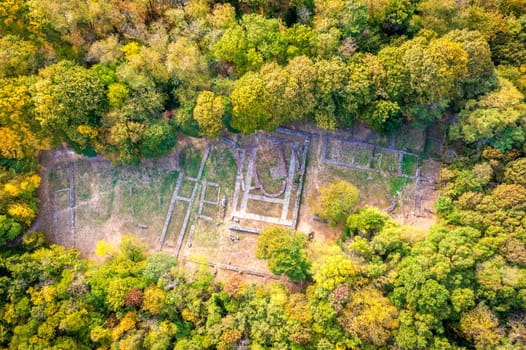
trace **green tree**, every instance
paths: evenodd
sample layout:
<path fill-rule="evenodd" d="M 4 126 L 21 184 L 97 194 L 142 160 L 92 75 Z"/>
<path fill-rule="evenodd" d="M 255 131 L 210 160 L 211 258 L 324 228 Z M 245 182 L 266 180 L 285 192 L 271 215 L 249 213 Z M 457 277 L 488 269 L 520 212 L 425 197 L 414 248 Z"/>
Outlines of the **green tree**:
<path fill-rule="evenodd" d="M 239 73 L 260 68 L 266 62 L 273 60 L 281 61 L 285 58 L 286 46 L 284 35 L 284 28 L 278 19 L 268 19 L 256 14 L 247 14 L 242 17 L 239 23 L 227 29 L 221 38 L 214 46 L 212 50 L 214 56 L 221 60 L 233 63 Z"/>
<path fill-rule="evenodd" d="M 315 107 L 316 101 L 316 82 L 316 69 L 314 63 L 309 57 L 303 55 L 292 58 L 284 68 L 284 73 L 287 77 L 287 84 L 285 87 L 285 92 L 280 98 L 288 100 L 286 112 L 289 115 L 281 118 L 286 121 L 292 121 L 304 119 L 311 116 Z"/>
<path fill-rule="evenodd" d="M 365 4 L 359 1 L 351 0 L 315 0 L 314 3 L 315 11 L 315 15 L 313 20 L 315 29 L 320 32 L 328 31 L 332 28 L 336 28 L 341 32 L 343 37 L 352 36 L 357 36 L 362 33 L 366 26 L 366 23 L 368 16 L 367 8 Z"/>
<path fill-rule="evenodd" d="M 18 236 L 22 231 L 22 226 L 11 218 L 9 218 L 5 215 L 0 215 L 0 246 L 4 245 Z"/>
<path fill-rule="evenodd" d="M 133 64 L 126 62 L 118 66 L 115 72 L 110 69 L 102 69 L 98 66 L 94 66 L 93 70 L 100 76 L 104 78 L 108 84 L 107 96 L 112 108 L 109 112 L 104 114 L 101 121 L 103 125 L 99 130 L 96 140 L 95 148 L 99 153 L 103 153 L 114 161 L 127 163 L 136 162 L 142 157 L 151 157 L 162 156 L 176 144 L 176 137 L 173 127 L 165 121 L 161 119 L 161 115 L 167 95 L 162 92 L 150 75 L 145 72 L 141 72 L 142 68 L 134 68 Z M 129 47 L 125 50 L 133 52 L 141 49 L 128 43 Z"/>
<path fill-rule="evenodd" d="M 482 35 L 478 31 L 455 30 L 448 33 L 446 37 L 462 45 L 468 55 L 467 72 L 466 76 L 461 80 L 462 88 L 462 92 L 465 98 L 469 99 L 493 90 L 497 83 L 489 45 Z"/>
<path fill-rule="evenodd" d="M 451 300 L 454 310 L 458 313 L 460 313 L 468 310 L 475 306 L 475 296 L 473 290 L 469 288 L 462 288 L 458 289 L 454 289 L 451 295 Z"/>
<path fill-rule="evenodd" d="M 143 276 L 145 280 L 146 284 L 150 284 L 155 283 L 164 275 L 168 274 L 171 268 L 177 265 L 177 260 L 174 258 L 164 253 L 158 253 L 151 256 L 146 259 L 147 262 L 143 272 Z"/>
<path fill-rule="evenodd" d="M 365 206 L 359 210 L 355 213 L 348 216 L 346 224 L 346 228 L 350 234 L 354 234 L 358 233 L 359 234 L 366 237 L 370 237 L 376 233 L 382 230 L 384 226 L 393 222 L 393 220 L 386 214 L 374 207 Z"/>
<path fill-rule="evenodd" d="M 400 328 L 396 338 L 399 345 L 405 347 L 430 347 L 438 335 L 442 334 L 447 320 L 458 317 L 458 313 L 453 312 L 468 307 L 473 301 L 467 293 L 461 298 L 458 289 L 466 288 L 471 290 L 476 286 L 472 272 L 476 262 L 474 255 L 476 243 L 480 237 L 480 232 L 472 228 L 466 227 L 461 227 L 451 230 L 439 226 L 433 228 L 429 233 L 428 238 L 417 243 L 413 246 L 410 255 L 402 259 L 399 265 L 398 273 L 393 284 L 394 288 L 390 296 L 392 301 L 400 308 Z"/>
<path fill-rule="evenodd" d="M 379 100 L 372 103 L 360 116 L 372 129 L 380 132 L 385 131 L 390 131 L 397 128 L 401 123 L 400 117 L 401 111 L 400 107 L 397 102 L 388 101 L 384 100 Z"/>
<path fill-rule="evenodd" d="M 141 155 L 145 157 L 161 157 L 168 153 L 176 144 L 177 140 L 175 132 L 173 128 L 169 124 L 164 121 L 160 121 L 160 122 L 150 125 L 144 132 L 143 138 L 139 147 L 140 147 Z"/>
<path fill-rule="evenodd" d="M 208 21 L 213 27 L 218 29 L 227 28 L 235 24 L 236 19 L 235 16 L 235 8 L 228 3 L 215 3 L 211 12 L 207 17 Z"/>
<path fill-rule="evenodd" d="M 153 285 L 145 289 L 144 296 L 144 300 L 142 309 L 155 315 L 159 315 L 161 313 L 161 309 L 164 304 L 166 296 L 165 292 L 160 288 Z"/>
<path fill-rule="evenodd" d="M 377 121 L 370 117 L 370 114 L 366 114 L 360 115 L 363 110 L 369 105 L 377 105 L 378 102 L 372 103 L 378 95 L 386 95 L 383 91 L 383 85 L 385 78 L 385 72 L 381 63 L 374 55 L 367 54 L 348 64 L 348 80 L 346 88 L 347 98 L 343 99 L 341 104 L 344 108 L 344 112 L 340 117 L 340 122 L 342 126 L 348 126 L 352 124 L 353 119 L 359 116 L 374 127 L 380 124 Z"/>
<path fill-rule="evenodd" d="M 504 64 L 517 67 L 522 66 L 526 58 L 526 50 L 524 49 L 526 41 L 525 35 L 526 31 L 526 19 L 524 15 L 511 15 L 504 18 L 501 13 L 494 11 L 488 11 L 489 23 L 485 28 L 479 30 L 485 29 L 484 32 L 490 32 L 488 34 L 493 36 L 488 40 L 491 46 L 492 52 L 492 56 L 496 64 Z"/>
<path fill-rule="evenodd" d="M 313 53 L 314 49 L 314 43 L 316 39 L 316 35 L 311 27 L 301 23 L 297 23 L 292 26 L 288 28 L 285 34 L 285 40 L 287 44 L 286 54 L 289 59 L 297 56 L 304 55 L 309 56 Z"/>
<path fill-rule="evenodd" d="M 309 277 L 310 264 L 306 258 L 304 249 L 306 242 L 304 234 L 299 232 L 277 227 L 268 227 L 261 232 L 258 238 L 258 242 L 256 252 L 256 257 L 263 259 L 268 259 L 268 265 L 270 270 L 277 275 L 285 274 L 294 281 L 298 281 L 303 280 Z"/>
<path fill-rule="evenodd" d="M 272 107 L 270 104 L 270 98 L 269 93 L 266 88 L 266 84 L 261 75 L 257 73 L 249 72 L 236 81 L 230 97 L 233 107 L 232 120 L 231 125 L 235 128 L 246 134 L 250 134 L 258 130 L 271 130 L 278 126 L 277 121 L 273 119 Z"/>
<path fill-rule="evenodd" d="M 397 102 L 400 106 L 405 106 L 411 98 L 413 93 L 410 82 L 410 73 L 408 67 L 404 62 L 405 53 L 408 48 L 405 44 L 399 47 L 387 46 L 380 50 L 377 57 L 383 66 L 386 76 L 383 86 L 391 102 Z"/>
<path fill-rule="evenodd" d="M 383 30 L 389 33 L 404 33 L 409 29 L 413 15 L 415 11 L 415 5 L 412 1 L 408 0 L 388 0 L 383 10 L 384 14 L 384 19 L 382 25 Z"/>
<path fill-rule="evenodd" d="M 30 91 L 30 85 L 34 82 L 34 78 L 19 78 L 15 79 L 4 79 L 0 81 L 0 133 L 3 135 L 0 138 L 0 155 L 5 158 L 12 159 L 22 159 L 33 156 L 35 151 L 47 148 L 49 142 L 40 125 L 35 119 Z"/>
<path fill-rule="evenodd" d="M 335 57 L 329 60 L 321 60 L 315 63 L 316 75 L 315 92 L 316 90 L 316 102 L 314 115 L 317 125 L 326 129 L 333 130 L 340 125 L 340 117 L 349 117 L 343 106 L 343 105 L 348 98 L 350 103 L 354 102 L 351 96 L 347 96 L 348 71 L 346 65 L 340 58 Z"/>
<path fill-rule="evenodd" d="M 117 108 L 121 108 L 125 105 L 125 101 L 129 94 L 129 89 L 125 84 L 121 83 L 113 83 L 108 86 L 108 90 L 107 94 L 109 102 L 111 107 Z"/>
<path fill-rule="evenodd" d="M 460 114 L 460 122 L 458 126 L 453 128 L 453 138 L 461 138 L 469 143 L 477 142 L 488 143 L 499 149 L 504 150 L 510 149 L 515 145 L 522 144 L 525 138 L 524 130 L 520 124 L 520 119 L 526 110 L 526 105 L 523 101 L 523 95 L 508 81 L 503 79 L 499 79 L 499 86 L 497 90 L 480 97 L 478 101 L 474 100 L 470 100 Z"/>
<path fill-rule="evenodd" d="M 423 0 L 417 3 L 417 10 L 421 25 L 425 28 L 433 31 L 441 35 L 445 34 L 454 28 L 458 28 L 458 7 L 455 0 L 444 0 L 439 2 L 431 0 Z"/>
<path fill-rule="evenodd" d="M 62 61 L 40 71 L 39 75 L 40 79 L 34 84 L 32 92 L 36 118 L 56 143 L 66 140 L 79 152 L 92 145 L 90 139 L 80 132 L 79 127 L 84 126 L 96 127 L 100 125 L 101 118 L 107 107 L 107 102 L 103 84 L 93 72 L 68 61 Z"/>
<path fill-rule="evenodd" d="M 210 80 L 208 64 L 206 58 L 201 52 L 199 48 L 198 43 L 194 42 L 183 36 L 169 44 L 167 49 L 166 64 L 168 73 L 174 74 L 180 80 L 185 82 L 191 86 L 189 87 L 207 88 L 210 84 Z"/>
<path fill-rule="evenodd" d="M 97 62 L 103 64 L 109 64 L 116 63 L 123 55 L 122 46 L 117 36 L 108 36 L 107 38 L 94 42 L 90 47 L 86 59 L 89 62 Z"/>
<path fill-rule="evenodd" d="M 323 299 L 325 298 L 338 287 L 344 284 L 353 285 L 359 278 L 360 266 L 356 264 L 348 257 L 340 251 L 339 252 L 323 257 L 320 261 L 313 263 L 312 270 L 313 279 L 315 282 L 314 289 L 315 297 L 319 299 Z"/>

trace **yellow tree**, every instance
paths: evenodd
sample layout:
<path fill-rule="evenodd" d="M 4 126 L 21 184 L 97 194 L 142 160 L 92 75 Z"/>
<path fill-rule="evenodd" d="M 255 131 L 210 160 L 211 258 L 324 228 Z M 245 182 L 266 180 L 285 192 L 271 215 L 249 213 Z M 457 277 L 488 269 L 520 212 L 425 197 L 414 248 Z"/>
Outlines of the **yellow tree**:
<path fill-rule="evenodd" d="M 6 35 L 0 39 L 0 78 L 14 76 L 29 74 L 36 69 L 37 61 L 36 59 L 37 55 L 37 48 L 32 42 L 23 40 L 18 36 Z"/>
<path fill-rule="evenodd" d="M 147 311 L 153 314 L 157 315 L 161 313 L 161 309 L 164 304 L 165 298 L 166 300 L 166 295 L 164 291 L 160 288 L 155 285 L 152 285 L 146 289 L 144 293 L 143 306 L 143 310 Z"/>
<path fill-rule="evenodd" d="M 316 195 L 310 198 L 310 206 L 314 213 L 322 219 L 327 221 L 331 226 L 334 226 L 343 223 L 354 207 L 358 204 L 360 197 L 359 191 L 355 186 L 344 180 L 338 180 L 322 185 L 319 195 Z"/>
<path fill-rule="evenodd" d="M 24 157 L 24 151 L 22 147 L 22 141 L 18 135 L 10 128 L 0 127 L 0 155 L 5 158 L 16 159 L 20 159 Z"/>
<path fill-rule="evenodd" d="M 32 80 L 25 78 L 17 79 L 5 79 L 0 82 L 0 153 L 4 158 L 21 159 L 27 156 L 33 155 L 36 150 L 48 148 L 48 142 L 45 137 L 40 131 L 40 125 L 35 120 L 32 112 L 30 96 L 28 87 Z"/>
<path fill-rule="evenodd" d="M 495 348 L 503 339 L 502 330 L 498 330 L 499 323 L 498 319 L 494 313 L 484 304 L 479 304 L 478 306 L 462 315 L 460 322 L 460 327 L 462 331 L 468 339 L 473 341 L 477 349 L 482 349 Z"/>
<path fill-rule="evenodd" d="M 219 136 L 222 130 L 222 118 L 224 111 L 224 97 L 216 95 L 214 92 L 208 91 L 203 91 L 197 96 L 196 104 L 193 111 L 193 115 L 199 126 L 200 133 L 205 136 L 211 138 Z"/>
<path fill-rule="evenodd" d="M 30 207 L 27 204 L 20 202 L 13 204 L 9 206 L 7 211 L 10 216 L 14 218 L 18 221 L 23 223 L 27 226 L 29 226 L 36 215 L 35 210 Z"/>
<path fill-rule="evenodd" d="M 386 346 L 392 336 L 392 331 L 398 327 L 398 310 L 378 289 L 371 287 L 364 287 L 351 294 L 351 300 L 342 311 L 340 316 L 338 317 L 338 321 L 343 328 L 348 332 L 356 336 L 365 343 L 369 343 L 377 347 Z"/>

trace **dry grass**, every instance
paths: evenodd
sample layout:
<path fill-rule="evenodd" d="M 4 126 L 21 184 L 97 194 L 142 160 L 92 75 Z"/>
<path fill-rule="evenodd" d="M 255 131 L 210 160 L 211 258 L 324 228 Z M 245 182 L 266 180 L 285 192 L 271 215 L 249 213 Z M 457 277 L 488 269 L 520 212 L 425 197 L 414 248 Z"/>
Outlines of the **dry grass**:
<path fill-rule="evenodd" d="M 269 273 L 266 265 L 266 261 L 255 258 L 255 250 L 257 243 L 257 235 L 234 233 L 224 226 L 201 220 L 200 219 L 192 236 L 192 247 L 185 249 L 185 256 L 191 257 L 196 255 L 205 257 L 209 262 L 213 262 L 232 265 L 239 266 Z M 230 240 L 230 235 L 239 237 L 239 240 L 234 242 Z"/>
<path fill-rule="evenodd" d="M 255 214 L 260 215 L 275 217 L 281 217 L 281 211 L 283 206 L 280 204 L 261 201 L 251 200 L 249 198 L 247 206 L 247 212 Z"/>
<path fill-rule="evenodd" d="M 182 182 L 181 187 L 178 194 L 181 198 L 182 197 L 190 198 L 192 194 L 194 188 L 195 182 L 193 181 L 191 181 L 185 178 Z"/>
<path fill-rule="evenodd" d="M 363 146 L 359 146 L 356 148 L 355 159 L 355 165 L 366 166 L 366 167 L 370 166 L 371 160 L 372 148 Z"/>

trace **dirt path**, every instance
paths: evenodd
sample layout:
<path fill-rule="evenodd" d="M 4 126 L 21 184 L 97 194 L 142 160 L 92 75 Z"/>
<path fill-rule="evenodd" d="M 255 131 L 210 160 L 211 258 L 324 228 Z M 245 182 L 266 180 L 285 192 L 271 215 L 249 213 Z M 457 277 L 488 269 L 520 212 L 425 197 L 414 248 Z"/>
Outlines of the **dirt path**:
<path fill-rule="evenodd" d="M 320 161 L 320 157 L 322 152 L 323 142 L 323 134 L 318 137 L 313 137 L 311 141 L 305 176 L 303 192 L 300 208 L 297 229 L 302 232 L 309 233 L 314 232 L 314 241 L 335 242 L 341 234 L 341 228 L 337 227 L 331 227 L 324 223 L 314 220 L 314 214 L 311 210 L 309 203 L 309 196 L 319 193 L 319 188 L 324 180 L 320 166 L 323 166 Z"/>
<path fill-rule="evenodd" d="M 39 175 L 41 179 L 40 187 L 38 188 L 37 193 L 39 200 L 39 212 L 30 229 L 34 231 L 49 232 L 48 237 L 51 241 L 55 241 L 54 233 L 53 220 L 52 199 L 50 194 L 49 181 L 49 173 L 50 169 L 53 165 L 53 160 L 54 156 L 52 151 L 41 151 L 38 158 L 40 166 L 39 169 Z"/>

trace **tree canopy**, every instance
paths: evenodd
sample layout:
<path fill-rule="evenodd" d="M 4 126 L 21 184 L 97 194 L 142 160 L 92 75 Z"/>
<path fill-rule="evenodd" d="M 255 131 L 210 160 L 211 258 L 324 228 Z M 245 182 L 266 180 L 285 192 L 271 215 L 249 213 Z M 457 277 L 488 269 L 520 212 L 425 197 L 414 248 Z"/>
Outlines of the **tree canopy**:
<path fill-rule="evenodd" d="M 348 182 L 343 180 L 335 180 L 335 181 L 322 185 L 320 191 L 319 197 L 317 196 L 310 199 L 313 212 L 322 219 L 327 221 L 331 225 L 337 225 L 343 223 L 352 210 L 359 203 L 359 191 L 355 186 Z"/>
<path fill-rule="evenodd" d="M 254 349 L 343 349 L 347 348 L 450 349 L 526 349 L 526 2 L 519 0 L 484 1 L 424 0 L 325 0 L 153 1 L 7 0 L 0 2 L 0 348 L 13 349 L 230 349 L 249 345 Z M 266 260 L 272 273 L 289 277 L 288 283 L 249 284 L 238 276 L 220 283 L 209 270 L 188 271 L 172 257 L 162 254 L 149 255 L 140 243 L 126 237 L 119 247 L 99 243 L 100 262 L 83 261 L 77 251 L 46 242 L 42 233 L 29 230 L 38 212 L 38 151 L 65 143 L 86 156 L 102 155 L 114 163 L 138 163 L 142 158 L 163 156 L 176 146 L 178 134 L 216 138 L 226 131 L 249 134 L 291 123 L 308 122 L 327 130 L 352 127 L 359 120 L 383 136 L 399 132 L 403 124 L 432 133 L 436 127 L 447 129 L 436 211 L 438 222 L 426 233 L 400 223 L 373 207 L 356 208 L 362 195 L 353 185 L 340 180 L 320 187 L 320 195 L 311 201 L 314 214 L 342 231 L 337 243 L 309 242 L 301 232 L 278 227 L 267 228 L 260 234 L 256 255 Z"/>
<path fill-rule="evenodd" d="M 259 236 L 256 253 L 256 258 L 268 259 L 268 264 L 269 268 L 274 274 L 279 275 L 284 274 L 293 280 L 304 280 L 309 277 L 309 269 L 310 265 L 305 256 L 305 250 L 306 238 L 303 233 L 288 230 L 277 227 L 270 227 L 263 230 Z"/>

